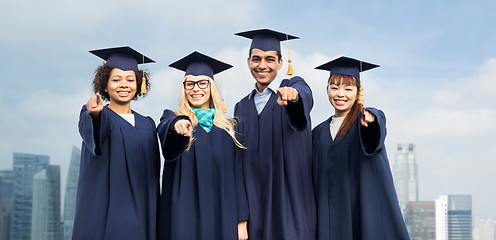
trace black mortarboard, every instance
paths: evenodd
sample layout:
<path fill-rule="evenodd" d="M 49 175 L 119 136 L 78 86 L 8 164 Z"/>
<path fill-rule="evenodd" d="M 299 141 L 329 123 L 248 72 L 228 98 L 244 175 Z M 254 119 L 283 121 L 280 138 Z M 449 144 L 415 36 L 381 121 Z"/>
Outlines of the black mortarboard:
<path fill-rule="evenodd" d="M 342 56 L 338 58 L 317 67 L 315 69 L 330 71 L 330 77 L 334 74 L 340 74 L 352 76 L 360 80 L 360 74 L 358 73 L 375 68 L 380 66 L 377 65 L 350 58 Z"/>
<path fill-rule="evenodd" d="M 294 36 L 278 32 L 268 29 L 261 29 L 259 30 L 255 30 L 237 33 L 234 35 L 245 37 L 253 40 L 251 44 L 250 49 L 255 48 L 265 51 L 275 50 L 281 52 L 280 41 L 295 39 L 299 39 L 299 37 Z"/>
<path fill-rule="evenodd" d="M 138 64 L 156 62 L 133 49 L 127 46 L 123 47 L 119 47 L 103 49 L 89 51 L 93 54 L 105 60 L 107 64 L 108 64 L 113 68 L 118 68 L 125 71 L 131 70 L 138 71 Z"/>
<path fill-rule="evenodd" d="M 196 76 L 201 75 L 209 76 L 210 78 L 214 79 L 213 75 L 219 73 L 232 67 L 233 66 L 215 59 L 211 57 L 207 56 L 195 51 L 187 56 L 169 65 L 169 66 L 185 72 L 185 75 L 192 75 Z"/>

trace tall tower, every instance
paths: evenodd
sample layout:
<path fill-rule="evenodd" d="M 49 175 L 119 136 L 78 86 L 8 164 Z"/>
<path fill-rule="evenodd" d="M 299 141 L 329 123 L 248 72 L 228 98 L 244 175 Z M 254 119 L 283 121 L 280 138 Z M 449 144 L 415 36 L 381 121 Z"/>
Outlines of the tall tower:
<path fill-rule="evenodd" d="M 392 171 L 395 187 L 397 194 L 400 207 L 403 213 L 407 203 L 411 201 L 414 202 L 418 201 L 418 169 L 416 161 L 415 145 L 410 143 L 411 144 L 398 144 L 397 148 L 397 152 L 392 166 Z"/>
<path fill-rule="evenodd" d="M 439 197 L 436 201 L 436 240 L 449 240 L 453 239 L 460 240 L 472 240 L 472 199 L 471 195 L 444 195 Z"/>
<path fill-rule="evenodd" d="M 61 240 L 62 235 L 60 203 L 60 166 L 50 165 L 47 168 L 40 171 L 33 176 L 33 190 L 31 232 L 31 240 Z"/>
<path fill-rule="evenodd" d="M 10 205 L 12 193 L 12 170 L 1 170 L 0 173 L 0 240 L 9 239 L 10 234 Z"/>
<path fill-rule="evenodd" d="M 10 233 L 10 239 L 23 240 L 31 240 L 31 220 L 32 210 L 33 176 L 38 172 L 48 167 L 49 161 L 49 157 L 44 155 L 40 155 L 20 153 L 13 153 L 13 176 L 12 181 L 13 185 L 11 202 Z"/>
<path fill-rule="evenodd" d="M 75 213 L 75 206 L 79 173 L 81 150 L 73 145 L 68 172 L 65 192 L 64 209 L 63 228 L 64 226 L 64 240 L 70 240 L 72 237 L 72 232 Z"/>

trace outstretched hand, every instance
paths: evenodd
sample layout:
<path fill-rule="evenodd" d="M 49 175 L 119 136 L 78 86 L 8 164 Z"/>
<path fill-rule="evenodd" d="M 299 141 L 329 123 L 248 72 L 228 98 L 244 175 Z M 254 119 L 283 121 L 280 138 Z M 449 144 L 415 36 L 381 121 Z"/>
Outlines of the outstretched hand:
<path fill-rule="evenodd" d="M 278 105 L 283 106 L 289 105 L 288 104 L 288 102 L 292 101 L 296 101 L 298 98 L 298 91 L 294 88 L 285 86 L 277 89 L 278 98 L 277 101 Z"/>
<path fill-rule="evenodd" d="M 98 117 L 103 109 L 103 103 L 101 99 L 101 95 L 98 93 L 96 93 L 96 96 L 92 96 L 88 101 L 86 104 L 87 111 L 93 116 L 91 117 Z"/>
<path fill-rule="evenodd" d="M 375 121 L 375 117 L 370 111 L 366 110 L 366 108 L 364 105 L 361 110 L 361 114 L 360 121 L 362 126 L 368 127 L 368 124 L 373 122 Z"/>
<path fill-rule="evenodd" d="M 179 119 L 174 125 L 174 129 L 176 132 L 177 133 L 186 137 L 192 137 L 192 133 L 193 129 L 190 120 L 184 119 Z"/>

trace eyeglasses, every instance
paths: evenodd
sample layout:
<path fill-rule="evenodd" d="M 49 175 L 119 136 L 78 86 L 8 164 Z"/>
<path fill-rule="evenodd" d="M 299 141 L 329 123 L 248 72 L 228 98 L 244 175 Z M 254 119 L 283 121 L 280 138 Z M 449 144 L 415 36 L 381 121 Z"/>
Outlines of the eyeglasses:
<path fill-rule="evenodd" d="M 200 80 L 198 81 L 184 81 L 183 83 L 184 89 L 188 90 L 192 90 L 197 84 L 200 89 L 204 89 L 208 88 L 209 84 L 209 80 Z"/>

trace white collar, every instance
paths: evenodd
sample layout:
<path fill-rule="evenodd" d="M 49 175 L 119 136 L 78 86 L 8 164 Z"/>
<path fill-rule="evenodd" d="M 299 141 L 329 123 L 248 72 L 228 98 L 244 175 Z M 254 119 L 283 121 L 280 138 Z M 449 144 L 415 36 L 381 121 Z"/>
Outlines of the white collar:
<path fill-rule="evenodd" d="M 254 88 L 252 92 L 249 97 L 250 98 L 256 94 L 257 93 L 262 94 L 260 93 L 265 93 L 270 90 L 276 93 L 277 90 L 280 86 L 283 80 L 283 79 L 278 76 L 280 75 L 276 75 L 275 79 L 261 92 L 258 91 L 257 85 L 255 82 Z"/>

